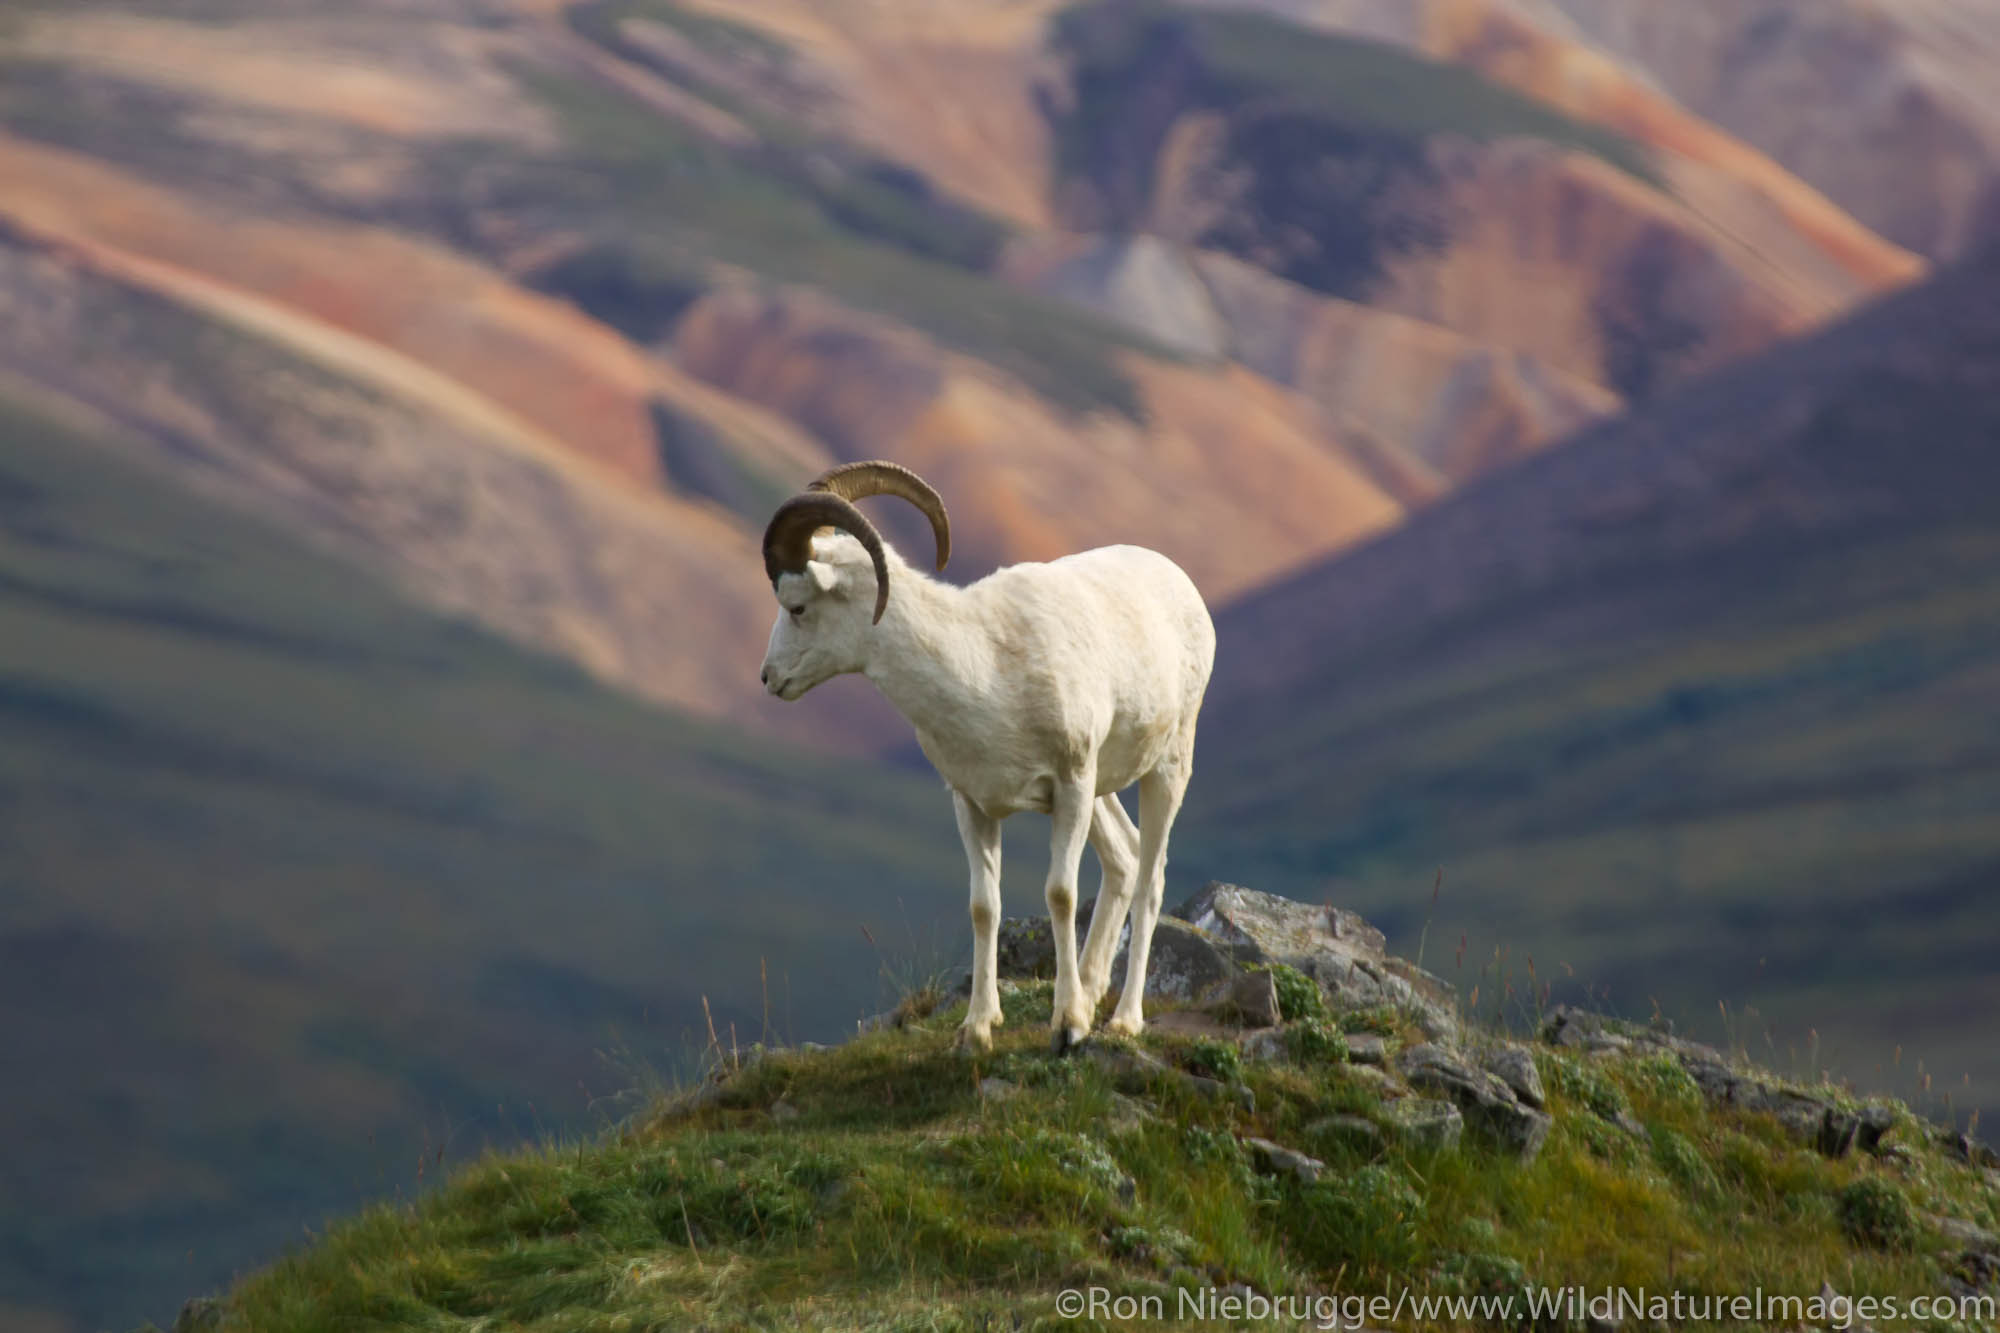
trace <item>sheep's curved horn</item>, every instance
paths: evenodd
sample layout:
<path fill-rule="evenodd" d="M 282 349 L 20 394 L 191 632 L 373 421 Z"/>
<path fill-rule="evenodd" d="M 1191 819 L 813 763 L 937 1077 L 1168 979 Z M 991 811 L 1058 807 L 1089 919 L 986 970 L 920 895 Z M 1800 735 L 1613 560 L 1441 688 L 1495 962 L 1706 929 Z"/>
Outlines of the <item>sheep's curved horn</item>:
<path fill-rule="evenodd" d="M 808 486 L 808 492 L 828 492 L 850 502 L 874 495 L 887 494 L 903 498 L 919 509 L 930 521 L 936 544 L 936 569 L 943 572 L 949 559 L 951 542 L 948 516 L 940 496 L 930 485 L 908 468 L 882 459 L 842 464 L 828 470 Z"/>
<path fill-rule="evenodd" d="M 878 624 L 886 608 L 888 596 L 888 571 L 881 538 L 871 522 L 845 498 L 825 490 L 796 495 L 780 505 L 767 526 L 763 540 L 763 554 L 766 571 L 774 585 L 781 574 L 803 572 L 810 556 L 810 539 L 817 528 L 829 526 L 844 530 L 858 539 L 871 557 L 877 579 L 877 595 L 873 618 Z"/>

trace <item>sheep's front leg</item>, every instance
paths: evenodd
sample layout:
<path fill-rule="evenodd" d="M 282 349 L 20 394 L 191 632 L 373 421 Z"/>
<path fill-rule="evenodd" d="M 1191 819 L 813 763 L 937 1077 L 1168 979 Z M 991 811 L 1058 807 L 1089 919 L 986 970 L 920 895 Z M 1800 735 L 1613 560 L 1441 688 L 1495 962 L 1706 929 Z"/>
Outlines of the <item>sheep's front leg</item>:
<path fill-rule="evenodd" d="M 1102 884 L 1088 935 L 1081 953 L 1079 974 L 1086 1006 L 1092 1014 L 1108 988 L 1111 966 L 1132 899 L 1138 858 L 1139 832 L 1115 794 L 1107 794 L 1097 800 L 1089 838 L 1103 868 Z"/>
<path fill-rule="evenodd" d="M 1051 861 L 1045 890 L 1056 954 L 1056 987 L 1051 1021 L 1052 1047 L 1059 1054 L 1086 1039 L 1094 1016 L 1080 982 L 1075 927 L 1075 911 L 1081 858 L 1090 829 L 1095 802 L 1094 771 L 1068 783 L 1059 783 L 1053 795 Z"/>
<path fill-rule="evenodd" d="M 1000 883 L 1001 845 L 1000 822 L 984 813 L 962 795 L 954 791 L 955 812 L 970 871 L 970 913 L 973 930 L 974 952 L 968 1013 L 959 1030 L 958 1043 L 962 1049 L 984 1052 L 992 1047 L 991 1029 L 1003 1022 L 998 993 L 996 967 L 997 937 L 1001 905 Z"/>

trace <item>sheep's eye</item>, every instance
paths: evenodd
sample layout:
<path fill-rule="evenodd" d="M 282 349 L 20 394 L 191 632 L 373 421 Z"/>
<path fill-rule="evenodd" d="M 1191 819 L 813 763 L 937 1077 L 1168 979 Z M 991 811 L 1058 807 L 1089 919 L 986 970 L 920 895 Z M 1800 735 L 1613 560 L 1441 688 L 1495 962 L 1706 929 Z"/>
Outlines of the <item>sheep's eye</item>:
<path fill-rule="evenodd" d="M 802 616 L 805 607 L 802 605 L 797 607 L 787 608 L 791 617 L 797 619 Z"/>

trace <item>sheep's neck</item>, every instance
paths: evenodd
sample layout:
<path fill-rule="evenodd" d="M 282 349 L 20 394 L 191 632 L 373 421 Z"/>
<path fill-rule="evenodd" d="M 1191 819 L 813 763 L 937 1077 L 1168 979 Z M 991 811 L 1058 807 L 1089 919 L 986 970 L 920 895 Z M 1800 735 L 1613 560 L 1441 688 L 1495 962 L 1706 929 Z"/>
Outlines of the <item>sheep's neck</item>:
<path fill-rule="evenodd" d="M 882 621 L 872 630 L 877 639 L 863 671 L 895 708 L 924 736 L 945 737 L 970 720 L 973 703 L 988 693 L 995 684 L 992 647 L 971 614 L 968 591 L 928 579 L 906 565 L 893 562 L 889 604 Z"/>

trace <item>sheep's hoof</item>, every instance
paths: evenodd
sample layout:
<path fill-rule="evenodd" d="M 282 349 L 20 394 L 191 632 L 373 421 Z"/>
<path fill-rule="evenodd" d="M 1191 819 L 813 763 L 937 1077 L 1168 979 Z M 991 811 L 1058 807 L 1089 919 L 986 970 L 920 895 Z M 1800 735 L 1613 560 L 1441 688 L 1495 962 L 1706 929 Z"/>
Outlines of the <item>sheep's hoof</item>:
<path fill-rule="evenodd" d="M 1109 1033 L 1124 1037 L 1136 1037 L 1143 1029 L 1143 1020 L 1128 1019 L 1115 1014 L 1102 1026 Z"/>
<path fill-rule="evenodd" d="M 958 1051 L 969 1054 L 984 1054 L 990 1052 L 994 1043 L 989 1026 L 961 1025 L 957 1032 L 955 1046 Z"/>
<path fill-rule="evenodd" d="M 1082 1046 L 1089 1038 L 1089 1028 L 1078 1025 L 1071 1024 L 1054 1027 L 1051 1033 L 1051 1053 L 1058 1056 L 1067 1055 Z"/>

